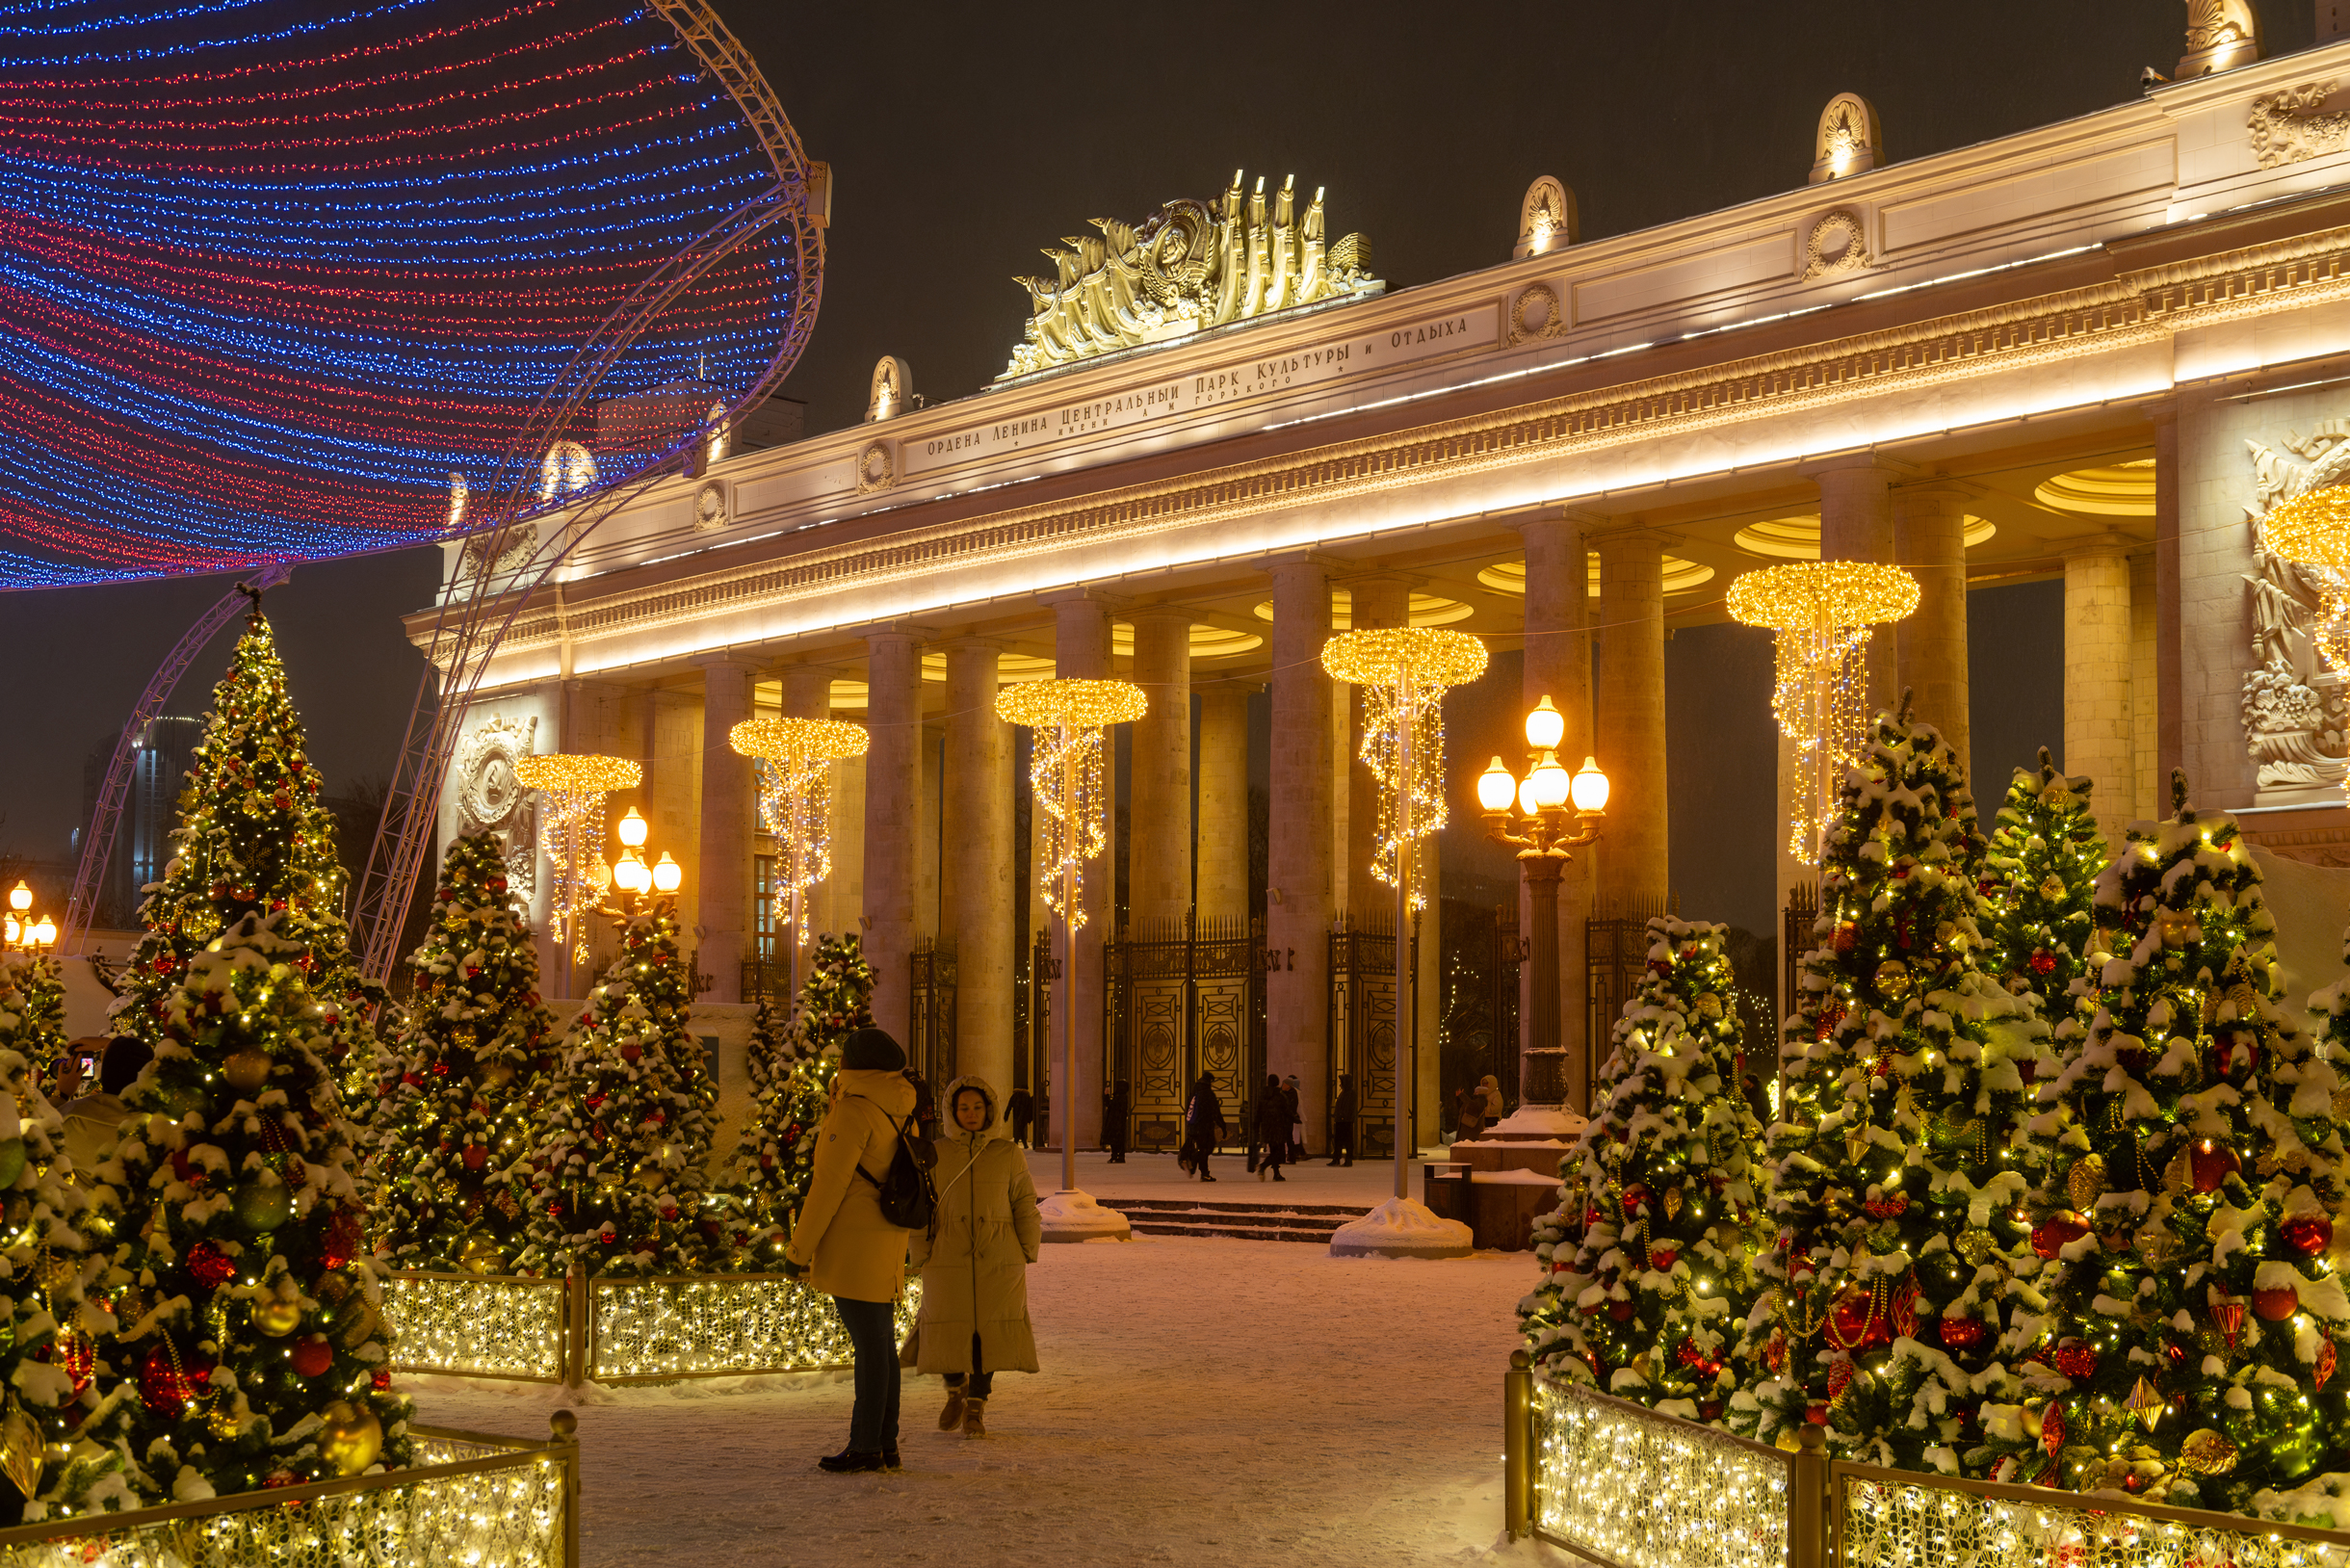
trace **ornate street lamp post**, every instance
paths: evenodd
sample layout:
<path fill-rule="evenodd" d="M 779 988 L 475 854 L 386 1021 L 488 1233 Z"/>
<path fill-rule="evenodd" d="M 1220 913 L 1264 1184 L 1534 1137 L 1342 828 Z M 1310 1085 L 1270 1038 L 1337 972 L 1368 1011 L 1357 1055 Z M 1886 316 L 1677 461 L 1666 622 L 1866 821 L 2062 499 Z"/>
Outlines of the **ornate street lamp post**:
<path fill-rule="evenodd" d="M 1047 1239 L 1068 1241 L 1131 1234 L 1124 1215 L 1102 1208 L 1077 1187 L 1075 1174 L 1076 1109 L 1076 939 L 1084 917 L 1081 894 L 1084 862 L 1101 855 L 1108 845 L 1106 775 L 1108 726 L 1142 718 L 1148 698 L 1140 687 L 1117 680 L 1063 678 L 1015 686 L 999 693 L 996 707 L 1002 720 L 1031 729 L 1031 783 L 1041 830 L 1035 870 L 1043 899 L 1059 922 L 1060 981 L 1056 1006 L 1062 1034 L 1061 1065 L 1052 1091 L 1061 1127 L 1062 1175 L 1061 1189 L 1040 1204 Z"/>
<path fill-rule="evenodd" d="M 1592 757 L 1571 777 L 1554 751 L 1564 735 L 1564 719 L 1546 694 L 1527 717 L 1524 729 L 1532 763 L 1524 780 L 1516 777 L 1498 754 L 1478 781 L 1477 792 L 1492 840 L 1518 849 L 1518 860 L 1530 895 L 1531 1006 L 1522 1032 L 1519 1087 L 1520 1106 L 1557 1111 L 1567 1100 L 1559 1002 L 1557 902 L 1562 875 L 1574 849 L 1596 842 L 1609 791 L 1608 781 Z"/>
<path fill-rule="evenodd" d="M 36 921 L 31 912 L 34 895 L 28 884 L 21 879 L 7 895 L 8 909 L 4 925 L 0 925 L 0 947 L 30 954 L 44 952 L 56 945 L 58 927 L 46 914 Z"/>

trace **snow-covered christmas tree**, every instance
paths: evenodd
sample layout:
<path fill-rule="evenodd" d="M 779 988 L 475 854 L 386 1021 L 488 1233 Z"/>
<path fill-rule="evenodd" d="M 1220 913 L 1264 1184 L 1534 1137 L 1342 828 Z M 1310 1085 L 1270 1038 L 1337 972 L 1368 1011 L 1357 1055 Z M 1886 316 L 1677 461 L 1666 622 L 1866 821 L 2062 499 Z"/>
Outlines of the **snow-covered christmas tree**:
<path fill-rule="evenodd" d="M 376 1249 L 401 1267 L 503 1272 L 521 1249 L 525 1212 L 506 1173 L 530 1149 L 532 1098 L 550 1064 L 556 1040 L 553 1018 L 539 997 L 536 949 L 509 881 L 503 837 L 487 832 L 457 838 L 446 850 L 427 938 L 409 960 L 418 977 L 399 1040 L 400 1075 L 376 1124 L 381 1135 L 371 1169 Z"/>
<path fill-rule="evenodd" d="M 2043 746 L 2036 770 L 2017 769 L 1999 811 L 1979 887 L 1982 899 L 1978 919 L 1987 944 L 1986 971 L 2003 978 L 2010 991 L 2034 994 L 2045 1017 L 2055 1028 L 2072 1013 L 2075 982 L 2083 979 L 2094 931 L 2093 907 L 2096 884 L 2109 856 L 2090 807 L 2093 780 L 2063 775 Z"/>
<path fill-rule="evenodd" d="M 538 1096 L 533 1148 L 513 1171 L 527 1206 L 525 1242 L 515 1266 L 526 1273 L 561 1273 L 576 1262 L 590 1275 L 694 1273 L 718 1261 L 706 1223 L 707 1163 L 715 1132 L 716 1087 L 689 1028 L 690 978 L 678 947 L 674 911 L 665 901 L 625 919 L 619 932 L 619 953 L 562 1042 L 558 1065 Z"/>
<path fill-rule="evenodd" d="M 48 954 L 11 953 L 0 955 L 0 1050 L 15 1051 L 31 1068 L 36 1083 L 45 1080 L 54 1070 L 65 1046 L 65 988 L 58 961 Z"/>
<path fill-rule="evenodd" d="M 1762 1132 L 1735 1076 L 1743 1036 L 1723 926 L 1660 917 L 1649 921 L 1648 976 L 1617 1023 L 1595 1098 L 1596 1112 L 1561 1164 L 1563 1207 L 1536 1223 L 1535 1252 L 1546 1277 L 1519 1310 L 1530 1350 L 1553 1376 L 1596 1383 L 1606 1392 L 1691 1419 L 1716 1420 L 1735 1386 L 1730 1355 L 1754 1301 L 1753 1256 L 1760 1215 L 1755 1167 Z"/>
<path fill-rule="evenodd" d="M 789 1031 L 776 1030 L 770 1009 L 763 1003 L 749 1058 L 753 1099 L 740 1135 L 722 1195 L 729 1207 L 728 1224 L 742 1267 L 758 1271 L 780 1267 L 781 1252 L 813 1178 L 814 1132 L 824 1116 L 842 1044 L 852 1031 L 871 1026 L 870 1000 L 875 981 L 856 935 L 819 937 Z"/>
<path fill-rule="evenodd" d="M 309 928 L 281 910 L 266 918 L 249 912 L 191 955 L 160 1002 L 155 1059 L 124 1097 L 130 1111 L 109 1173 L 119 1172 L 119 1212 L 107 1215 L 114 1250 L 98 1289 L 112 1298 L 119 1336 L 105 1348 L 113 1376 L 78 1434 L 95 1446 L 127 1445 L 156 1497 L 185 1501 L 407 1463 L 406 1398 L 391 1394 L 379 1278 L 366 1256 L 351 1131 L 324 1057 L 331 1027 L 304 979 L 310 944 L 280 932 L 281 923 Z"/>
<path fill-rule="evenodd" d="M 2350 1305 L 2328 1255 L 2342 1189 L 2350 1081 L 2279 1000 L 2279 971 L 2259 871 L 2232 815 L 2195 810 L 2174 773 L 2172 817 L 2137 827 L 2097 886 L 2096 1006 L 2083 1040 L 2043 1089 L 2033 1131 L 2048 1175 L 2030 1200 L 2048 1309 L 2032 1334 L 2046 1356 L 2028 1397 L 1984 1420 L 1998 1474 L 2085 1489 L 2112 1487 L 2181 1505 L 2239 1508 L 2259 1489 L 2284 1488 L 2350 1460 L 2350 1381 L 2337 1372 L 2350 1330 Z M 2350 1029 L 2340 987 L 2319 994 L 2329 1032 Z"/>
<path fill-rule="evenodd" d="M 1973 910 L 1983 847 L 1956 756 L 1933 727 L 1910 719 L 1906 703 L 1899 715 L 1880 714 L 1866 756 L 1848 774 L 1823 854 L 1820 944 L 1803 960 L 1803 1002 L 1790 1021 L 1781 1058 L 1791 1111 L 1770 1130 L 1768 1208 L 1774 1234 L 1759 1264 L 1763 1287 L 1739 1352 L 1751 1383 L 1731 1401 L 1730 1425 L 1790 1448 L 1802 1423 L 1823 1425 L 1832 1448 L 1871 1462 L 1954 1470 L 1974 1401 L 2014 1382 L 2001 1358 L 2012 1318 L 2029 1296 L 2014 1280 L 2030 1252 L 2016 1214 L 2029 1183 L 2016 1159 L 2034 1074 L 2046 1054 L 2046 1027 L 1977 966 L 1983 948 Z"/>
<path fill-rule="evenodd" d="M 33 1065 L 14 1045 L 0 1046 L 0 1387 L 7 1391 L 0 1411 L 0 1521 L 41 1517 L 53 1507 L 137 1506 L 144 1499 L 123 1479 L 123 1452 L 92 1446 L 73 1472 L 57 1457 L 96 1401 L 97 1340 L 109 1322 L 100 1304 L 85 1305 L 84 1286 L 95 1263 L 89 1250 L 88 1197 L 60 1155 L 60 1117 L 36 1087 Z M 24 1039 L 30 1017 L 47 1013 L 46 1004 L 27 1004 L 22 988 L 11 995 L 9 979 L 56 973 L 54 962 L 44 957 L 0 964 L 0 1039 Z"/>

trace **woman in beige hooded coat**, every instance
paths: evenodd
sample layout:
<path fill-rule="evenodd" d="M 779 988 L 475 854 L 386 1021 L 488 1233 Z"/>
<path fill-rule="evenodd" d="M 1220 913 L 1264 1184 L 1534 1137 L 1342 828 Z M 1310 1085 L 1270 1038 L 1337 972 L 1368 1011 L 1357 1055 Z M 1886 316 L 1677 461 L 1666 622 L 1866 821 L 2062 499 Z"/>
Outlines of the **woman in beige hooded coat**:
<path fill-rule="evenodd" d="M 1038 1258 L 1042 1232 L 1034 1186 L 1020 1150 L 994 1133 L 997 1102 L 993 1088 L 978 1077 L 963 1077 L 950 1085 L 943 1101 L 947 1119 L 933 1174 L 939 1199 L 935 1234 L 912 1236 L 912 1268 L 924 1281 L 923 1302 L 912 1352 L 918 1371 L 944 1373 L 948 1397 L 938 1424 L 942 1431 L 960 1426 L 968 1437 L 985 1436 L 984 1413 L 996 1371 L 1039 1371 L 1027 1307 L 1025 1269 Z"/>
<path fill-rule="evenodd" d="M 849 1034 L 833 1084 L 830 1109 L 817 1131 L 817 1149 L 809 1189 L 785 1249 L 784 1272 L 831 1296 L 855 1349 L 855 1392 L 849 1447 L 818 1461 L 826 1471 L 849 1472 L 896 1468 L 901 1376 L 896 1350 L 893 1304 L 903 1289 L 909 1232 L 887 1221 L 880 1210 L 880 1188 L 900 1146 L 901 1132 L 917 1104 L 914 1086 L 903 1074 L 904 1051 L 886 1032 L 864 1028 Z"/>

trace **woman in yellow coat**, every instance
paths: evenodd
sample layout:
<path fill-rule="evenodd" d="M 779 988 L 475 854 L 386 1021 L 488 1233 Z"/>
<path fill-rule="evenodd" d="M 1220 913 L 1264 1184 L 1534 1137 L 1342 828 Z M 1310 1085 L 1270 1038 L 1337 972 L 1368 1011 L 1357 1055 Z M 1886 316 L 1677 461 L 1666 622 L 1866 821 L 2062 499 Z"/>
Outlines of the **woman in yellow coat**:
<path fill-rule="evenodd" d="M 898 1150 L 901 1134 L 916 1105 L 916 1090 L 904 1074 L 903 1049 L 883 1031 L 863 1028 L 849 1035 L 831 1088 L 831 1105 L 820 1128 L 810 1188 L 785 1249 L 784 1272 L 830 1295 L 855 1348 L 855 1394 L 848 1449 L 818 1462 L 832 1473 L 896 1468 L 901 1383 L 892 1306 L 903 1290 L 909 1230 L 889 1223 L 879 1209 L 880 1185 Z"/>
<path fill-rule="evenodd" d="M 948 1397 L 938 1424 L 942 1431 L 960 1427 L 968 1437 L 985 1436 L 984 1413 L 997 1371 L 1039 1371 L 1027 1306 L 1025 1269 L 1038 1258 L 1042 1230 L 1035 1189 L 1021 1151 L 995 1133 L 997 1096 L 983 1079 L 964 1076 L 950 1085 L 944 1100 L 951 1130 L 942 1135 L 934 1176 L 939 1197 L 935 1236 L 917 1234 L 912 1239 L 913 1267 L 925 1284 L 914 1351 L 918 1371 L 944 1373 Z"/>

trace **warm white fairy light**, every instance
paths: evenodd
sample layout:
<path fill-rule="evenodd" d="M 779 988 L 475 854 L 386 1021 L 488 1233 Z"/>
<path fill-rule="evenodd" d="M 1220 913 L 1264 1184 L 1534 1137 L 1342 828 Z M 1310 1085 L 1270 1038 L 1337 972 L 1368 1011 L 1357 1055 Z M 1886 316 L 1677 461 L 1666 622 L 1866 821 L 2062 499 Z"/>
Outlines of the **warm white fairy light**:
<path fill-rule="evenodd" d="M 1038 814 L 1039 843 L 1035 873 L 1044 902 L 1075 929 L 1085 924 L 1082 887 L 1084 862 L 1101 855 L 1107 847 L 1106 730 L 1108 725 L 1138 719 L 1147 709 L 1141 688 L 1115 680 L 1058 679 L 1009 687 L 998 694 L 998 718 L 1031 729 L 1031 793 Z"/>
<path fill-rule="evenodd" d="M 1400 823 L 1408 819 L 1412 838 L 1431 837 L 1447 822 L 1442 699 L 1447 689 L 1477 678 L 1488 665 L 1482 640 L 1470 634 L 1432 628 L 1397 628 L 1345 633 L 1326 641 L 1321 659 L 1325 671 L 1363 690 L 1364 719 L 1360 755 L 1379 784 L 1371 873 L 1376 879 L 1395 887 L 1401 844 Z M 1421 908 L 1426 903 L 1427 857 L 1415 857 L 1410 906 Z"/>
<path fill-rule="evenodd" d="M 1789 1557 L 1789 1456 L 1690 1423 L 1657 1417 L 1580 1388 L 1536 1379 L 1534 1393 L 1537 1525 L 1542 1533 L 1626 1568 L 1784 1568 Z"/>
<path fill-rule="evenodd" d="M 518 782 L 548 797 L 552 808 L 542 819 L 539 847 L 549 859 L 552 873 L 549 922 L 559 931 L 558 943 L 572 963 L 586 962 L 588 956 L 588 927 L 584 919 L 611 886 L 612 872 L 603 859 L 604 796 L 614 791 L 635 788 L 641 784 L 642 767 L 634 761 L 601 755 L 558 753 L 520 758 L 514 766 Z"/>
<path fill-rule="evenodd" d="M 795 946 L 806 948 L 811 938 L 808 921 L 802 917 L 806 893 L 828 878 L 831 871 L 829 791 L 831 763 L 865 755 L 870 742 L 864 726 L 842 720 L 799 719 L 758 719 L 736 723 L 728 735 L 734 751 L 762 762 L 760 811 L 764 828 L 777 839 L 781 850 L 773 898 L 776 924 L 792 928 Z"/>
<path fill-rule="evenodd" d="M 1742 623 L 1774 629 L 1776 660 L 1773 713 L 1781 730 L 1796 746 L 1797 762 L 1789 776 L 1788 849 L 1790 857 L 1810 867 L 1818 865 L 1824 832 L 1835 812 L 1845 769 L 1859 761 L 1868 734 L 1867 650 L 1869 626 L 1906 618 L 1919 602 L 1917 581 L 1899 567 L 1844 561 L 1789 563 L 1746 573 L 1732 585 L 1726 600 L 1731 615 Z"/>

